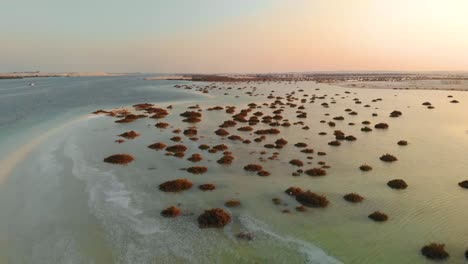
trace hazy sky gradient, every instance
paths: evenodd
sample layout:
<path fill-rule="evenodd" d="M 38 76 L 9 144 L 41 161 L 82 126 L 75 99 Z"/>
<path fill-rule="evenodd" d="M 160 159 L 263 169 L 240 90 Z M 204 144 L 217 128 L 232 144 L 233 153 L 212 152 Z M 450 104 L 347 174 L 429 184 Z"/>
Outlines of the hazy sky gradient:
<path fill-rule="evenodd" d="M 294 71 L 362 70 L 468 70 L 468 0 L 358 0 L 196 0 L 134 0 L 82 0 L 78 1 L 58 0 L 0 0 L 0 44 L 0 72 L 37 70 L 46 71 L 170 72 L 271 72 Z"/>

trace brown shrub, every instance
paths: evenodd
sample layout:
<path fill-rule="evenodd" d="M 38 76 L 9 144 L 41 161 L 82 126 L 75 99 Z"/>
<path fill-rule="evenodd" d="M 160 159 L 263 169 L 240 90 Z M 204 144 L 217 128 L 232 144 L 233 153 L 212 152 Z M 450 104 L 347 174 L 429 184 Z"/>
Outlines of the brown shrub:
<path fill-rule="evenodd" d="M 237 123 L 235 121 L 231 120 L 228 120 L 224 121 L 222 125 L 218 126 L 221 128 L 223 128 L 234 127 Z"/>
<path fill-rule="evenodd" d="M 333 146 L 339 146 L 342 144 L 338 141 L 332 141 L 328 143 L 328 145 Z"/>
<path fill-rule="evenodd" d="M 399 160 L 394 156 L 389 154 L 385 154 L 381 156 L 380 159 L 381 160 L 387 162 L 393 162 Z"/>
<path fill-rule="evenodd" d="M 174 146 L 170 146 L 165 149 L 166 151 L 174 153 L 182 153 L 186 151 L 187 149 L 187 147 L 183 145 L 172 145 Z"/>
<path fill-rule="evenodd" d="M 289 187 L 289 188 L 285 190 L 285 193 L 292 196 L 297 196 L 298 194 L 303 192 L 303 190 L 301 188 L 297 187 Z"/>
<path fill-rule="evenodd" d="M 187 168 L 187 172 L 194 174 L 202 174 L 208 171 L 208 168 L 203 166 L 195 166 Z"/>
<path fill-rule="evenodd" d="M 165 148 L 166 148 L 166 144 L 160 142 L 156 142 L 158 143 L 155 143 L 151 145 L 148 146 L 148 148 L 156 150 L 161 150 Z"/>
<path fill-rule="evenodd" d="M 256 164 L 249 164 L 245 166 L 244 165 L 244 170 L 254 172 L 260 171 L 264 168 L 260 165 Z"/>
<path fill-rule="evenodd" d="M 221 208 L 214 208 L 216 209 L 205 210 L 204 213 L 199 216 L 197 220 L 200 228 L 221 228 L 228 224 L 231 220 L 231 216 Z"/>
<path fill-rule="evenodd" d="M 221 128 L 215 131 L 215 133 L 216 135 L 221 136 L 226 136 L 230 134 L 229 132 Z"/>
<path fill-rule="evenodd" d="M 289 163 L 295 166 L 303 167 L 302 166 L 304 165 L 302 161 L 298 159 L 294 159 L 289 162 Z"/>
<path fill-rule="evenodd" d="M 244 139 L 240 136 L 236 135 L 232 135 L 227 138 L 230 140 L 237 141 L 235 140 L 239 141 L 241 141 Z"/>
<path fill-rule="evenodd" d="M 358 194 L 356 193 L 350 193 L 348 194 L 347 194 L 343 196 L 344 200 L 349 201 L 347 202 L 357 203 L 363 201 L 364 198 Z"/>
<path fill-rule="evenodd" d="M 396 143 L 400 146 L 404 146 L 408 145 L 408 142 L 405 140 L 401 140 Z"/>
<path fill-rule="evenodd" d="M 307 144 L 303 142 L 299 142 L 294 145 L 295 146 L 299 148 L 307 147 Z"/>
<path fill-rule="evenodd" d="M 398 117 L 402 115 L 402 112 L 400 111 L 395 110 L 390 113 L 390 117 Z"/>
<path fill-rule="evenodd" d="M 427 245 L 426 245 L 421 248 L 421 254 L 425 256 L 426 258 L 436 260 L 443 260 L 448 258 L 449 257 L 449 253 L 445 251 L 445 244 L 432 243 Z"/>
<path fill-rule="evenodd" d="M 377 222 L 383 222 L 388 220 L 388 216 L 385 214 L 381 212 L 377 211 L 376 211 L 372 213 L 367 217 Z"/>
<path fill-rule="evenodd" d="M 139 136 L 140 135 L 136 132 L 134 131 L 130 131 L 119 135 L 118 136 L 128 139 L 133 139 Z"/>
<path fill-rule="evenodd" d="M 132 106 L 136 109 L 135 110 L 139 111 L 147 109 L 152 107 L 153 105 L 154 104 L 146 103 L 138 103 L 140 104 L 136 104 Z"/>
<path fill-rule="evenodd" d="M 261 170 L 257 172 L 257 175 L 260 176 L 264 177 L 269 176 L 270 176 L 270 172 L 263 170 Z"/>
<path fill-rule="evenodd" d="M 171 155 L 178 158 L 183 158 L 185 156 L 184 152 L 178 152 L 173 154 Z"/>
<path fill-rule="evenodd" d="M 183 134 L 186 136 L 191 137 L 196 136 L 198 132 L 196 129 L 192 128 L 187 128 L 189 129 L 184 130 Z"/>
<path fill-rule="evenodd" d="M 361 171 L 371 171 L 373 168 L 370 166 L 366 164 L 361 165 L 359 168 Z"/>
<path fill-rule="evenodd" d="M 180 213 L 180 209 L 174 206 L 172 206 L 167 208 L 163 210 L 162 209 L 161 215 L 165 217 L 169 217 L 172 218 L 177 217 Z"/>
<path fill-rule="evenodd" d="M 308 149 L 304 149 L 299 152 L 303 153 L 310 154 L 314 153 L 314 150 L 310 148 L 306 148 Z"/>
<path fill-rule="evenodd" d="M 315 177 L 324 176 L 326 175 L 326 171 L 324 169 L 320 168 L 314 168 L 310 169 L 305 171 L 305 172 L 307 175 Z"/>
<path fill-rule="evenodd" d="M 158 123 L 157 124 L 156 122 L 155 127 L 163 129 L 168 127 L 169 125 L 168 123 L 160 122 Z"/>
<path fill-rule="evenodd" d="M 218 151 L 224 151 L 228 149 L 228 146 L 224 144 L 221 144 L 213 146 L 213 150 L 214 149 Z"/>
<path fill-rule="evenodd" d="M 224 155 L 224 156 L 220 158 L 220 159 L 216 162 L 220 164 L 227 165 L 232 164 L 232 162 L 234 159 L 234 157 L 230 155 Z"/>
<path fill-rule="evenodd" d="M 197 123 L 201 121 L 201 119 L 199 118 L 194 117 L 190 117 L 182 120 L 183 122 L 192 123 Z"/>
<path fill-rule="evenodd" d="M 194 162 L 198 162 L 202 160 L 202 156 L 199 154 L 192 154 L 191 157 L 188 158 L 189 161 Z"/>
<path fill-rule="evenodd" d="M 328 206 L 329 202 L 327 199 L 324 195 L 319 195 L 315 193 L 308 191 L 304 192 L 301 192 L 296 195 L 296 200 L 303 205 L 309 207 L 316 207 L 323 208 Z"/>
<path fill-rule="evenodd" d="M 215 189 L 215 185 L 211 184 L 201 184 L 200 186 L 199 184 L 199 189 L 203 191 L 210 191 Z"/>
<path fill-rule="evenodd" d="M 276 139 L 275 144 L 278 146 L 284 146 L 289 142 L 282 138 L 277 140 Z"/>
<path fill-rule="evenodd" d="M 391 180 L 386 184 L 390 187 L 394 189 L 406 189 L 408 186 L 406 182 L 404 180 L 400 179 L 393 179 L 395 180 Z"/>
<path fill-rule="evenodd" d="M 277 129 L 272 128 L 270 129 L 258 130 L 254 132 L 254 133 L 258 135 L 274 134 L 278 134 L 281 132 Z"/>
<path fill-rule="evenodd" d="M 159 185 L 159 189 L 162 191 L 167 192 L 179 192 L 185 190 L 187 190 L 191 188 L 193 184 L 189 181 L 186 179 L 175 179 L 177 180 L 167 181 Z"/>
<path fill-rule="evenodd" d="M 91 113 L 94 114 L 110 114 L 110 112 L 109 111 L 105 111 L 105 110 L 100 109 L 98 110 L 97 110 Z"/>
<path fill-rule="evenodd" d="M 180 116 L 188 118 L 201 118 L 202 116 L 203 115 L 199 112 L 191 111 L 187 111 L 185 112 L 180 114 Z"/>
<path fill-rule="evenodd" d="M 104 162 L 114 164 L 118 164 L 125 165 L 133 161 L 134 159 L 131 155 L 127 154 L 114 154 L 116 155 L 112 155 L 104 159 Z"/>
<path fill-rule="evenodd" d="M 253 131 L 253 128 L 250 126 L 243 126 L 245 127 L 241 127 L 236 130 L 240 131 L 244 131 L 248 132 L 249 131 Z"/>
<path fill-rule="evenodd" d="M 463 188 L 468 189 L 468 180 L 464 180 L 466 181 L 459 182 L 458 185 Z"/>
<path fill-rule="evenodd" d="M 199 146 L 199 149 L 204 150 L 206 150 L 210 148 L 210 146 L 205 144 L 203 144 Z"/>
<path fill-rule="evenodd" d="M 176 142 L 179 142 L 183 139 L 181 137 L 177 136 L 173 137 L 169 140 Z"/>
<path fill-rule="evenodd" d="M 390 126 L 388 124 L 384 123 L 379 123 L 374 126 L 376 129 L 386 129 Z"/>

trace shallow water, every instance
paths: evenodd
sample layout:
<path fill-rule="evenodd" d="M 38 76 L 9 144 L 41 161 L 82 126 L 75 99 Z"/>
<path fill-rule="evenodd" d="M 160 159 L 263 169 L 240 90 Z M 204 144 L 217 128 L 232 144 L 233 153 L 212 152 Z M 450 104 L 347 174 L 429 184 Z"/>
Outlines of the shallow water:
<path fill-rule="evenodd" d="M 468 192 L 458 187 L 457 183 L 468 178 L 468 132 L 467 92 L 446 91 L 402 91 L 343 88 L 306 82 L 296 83 L 240 84 L 233 87 L 248 87 L 243 90 L 218 90 L 211 90 L 208 96 L 195 96 L 192 91 L 174 89 L 171 83 L 149 82 L 129 81 L 119 90 L 131 89 L 129 93 L 147 86 L 152 88 L 144 94 L 176 93 L 173 98 L 183 95 L 165 121 L 173 126 L 164 130 L 154 128 L 154 119 L 141 119 L 129 124 L 118 124 L 110 117 L 87 118 L 62 130 L 33 151 L 0 188 L 0 210 L 6 214 L 0 221 L 0 242 L 5 251 L 0 252 L 0 259 L 7 263 L 209 263 L 428 263 L 418 252 L 421 247 L 431 241 L 445 243 L 451 257 L 446 263 L 463 263 L 463 252 L 468 246 L 468 230 L 463 226 L 467 218 Z M 189 148 L 186 154 L 201 153 L 205 160 L 195 165 L 208 166 L 208 173 L 201 175 L 193 175 L 181 170 L 195 164 L 146 148 L 152 143 L 161 141 L 171 145 L 172 129 L 189 127 L 179 115 L 190 105 L 200 104 L 203 109 L 217 105 L 238 105 L 238 110 L 253 102 L 267 102 L 266 96 L 273 89 L 278 96 L 302 88 L 306 94 L 327 95 L 327 99 L 304 104 L 309 117 L 303 121 L 311 130 L 303 130 L 299 125 L 280 129 L 282 134 L 267 137 L 266 141 L 247 145 L 218 137 L 212 132 L 229 116 L 222 111 L 203 111 L 203 121 L 196 125 L 199 135 L 206 136 L 195 142 L 185 139 L 183 143 Z M 316 167 L 319 160 L 331 165 L 326 177 L 290 176 L 296 168 L 287 163 L 295 157 L 307 162 L 306 155 L 292 145 L 297 142 L 306 142 L 316 151 L 325 151 L 328 155 L 321 157 L 313 154 L 314 159 L 304 169 Z M 241 207 L 226 209 L 233 215 L 233 222 L 221 230 L 198 229 L 196 219 L 203 210 L 222 206 L 229 199 L 241 200 Z M 326 195 L 331 202 L 328 208 L 296 212 L 297 201 L 283 193 L 291 185 Z M 236 158 L 232 166 L 221 166 L 215 162 L 223 154 L 210 154 L 197 148 L 201 143 L 214 145 L 222 142 L 228 145 Z M 261 177 L 243 171 L 242 167 L 250 162 L 259 163 L 259 151 L 280 152 L 278 160 L 261 163 L 273 175 Z M 176 194 L 159 192 L 158 184 L 175 178 L 187 178 L 195 184 L 192 189 Z M 147 98 L 130 98 L 125 102 L 109 100 L 105 106 L 86 105 L 87 111 L 126 104 L 156 101 L 158 106 L 164 107 L 174 102 L 163 103 L 163 98 L 153 95 Z M 136 160 L 127 166 L 110 165 L 102 162 L 103 157 L 122 152 L 132 154 Z M 327 146 L 336 128 L 359 138 L 354 142 L 344 142 L 338 147 Z M 389 130 L 366 133 L 359 131 L 363 120 L 389 123 Z M 160 210 L 178 203 L 184 214 L 176 219 L 167 219 L 160 216 Z M 142 136 L 119 144 L 113 143 L 117 135 L 130 130 L 138 131 Z M 403 178 L 410 187 L 402 192 L 386 187 L 387 180 Z M 262 146 L 279 138 L 286 138 L 290 143 L 281 150 L 267 150 Z M 366 215 L 377 210 L 387 213 L 390 218 L 387 223 L 374 223 Z M 349 204 L 341 198 L 348 192 L 357 192 L 366 198 L 361 204 Z M 377 159 L 386 152 L 397 156 L 399 160 L 391 165 Z M 295 108 L 286 107 L 282 115 L 293 123 L 297 121 Z M 240 231 L 252 232 L 255 236 L 253 241 L 238 240 L 235 236 Z M 345 116 L 345 121 L 335 121 L 337 125 L 334 129 L 318 121 L 329 120 L 336 116 Z M 201 192 L 196 185 L 212 182 L 218 188 L 211 192 Z M 375 169 L 364 174 L 357 168 L 365 162 Z M 250 97 L 244 93 L 257 86 L 256 92 L 265 96 Z M 396 118 L 387 117 L 392 110 L 402 110 L 403 116 Z M 239 132 L 229 127 L 231 133 L 252 139 L 248 132 Z M 420 104 L 428 100 L 437 108 L 430 110 Z M 395 143 L 402 138 L 411 143 L 403 148 Z M 345 111 L 346 107 L 358 111 L 358 116 L 350 116 Z M 271 198 L 281 198 L 284 203 L 279 206 L 273 205 Z M 449 93 L 461 104 L 450 104 Z M 359 98 L 363 103 L 357 106 L 352 98 Z M 322 102 L 331 103 L 329 108 L 321 107 Z M 262 112 L 270 114 L 272 109 L 262 108 Z M 380 102 L 371 103 L 374 98 L 383 98 Z M 260 122 L 255 128 L 268 127 Z M 329 135 L 319 136 L 320 131 L 326 131 Z M 292 213 L 281 213 L 286 208 Z M 369 102 L 370 108 L 362 107 Z"/>
<path fill-rule="evenodd" d="M 0 138 L 0 159 L 39 134 L 72 119 L 98 109 L 130 105 L 137 101 L 167 102 L 174 101 L 189 100 L 204 97 L 196 94 L 171 89 L 174 84 L 184 82 L 168 81 L 149 82 L 144 80 L 145 75 L 137 76 L 92 77 L 28 78 L 24 79 L 0 80 Z M 35 86 L 29 86 L 32 82 Z"/>

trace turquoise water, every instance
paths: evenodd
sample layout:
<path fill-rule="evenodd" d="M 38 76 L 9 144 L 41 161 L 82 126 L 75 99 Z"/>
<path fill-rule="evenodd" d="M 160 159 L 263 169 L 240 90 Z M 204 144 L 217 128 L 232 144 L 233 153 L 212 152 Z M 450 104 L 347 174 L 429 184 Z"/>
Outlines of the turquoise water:
<path fill-rule="evenodd" d="M 98 77 L 39 78 L 34 78 L 6 80 L 0 80 L 0 138 L 0 159 L 18 147 L 18 143 L 23 144 L 39 133 L 44 132 L 53 127 L 66 121 L 102 108 L 109 108 L 127 105 L 147 100 L 153 102 L 184 100 L 203 97 L 198 95 L 171 89 L 174 84 L 184 82 L 168 81 L 150 82 L 143 80 L 144 76 Z M 34 86 L 29 85 L 34 82 Z"/>
<path fill-rule="evenodd" d="M 463 263 L 463 251 L 468 247 L 466 227 L 468 192 L 458 187 L 457 182 L 467 179 L 468 119 L 468 93 L 441 91 L 403 91 L 344 88 L 307 82 L 289 83 L 237 84 L 232 90 L 212 89 L 207 95 L 195 94 L 194 90 L 173 89 L 175 82 L 143 81 L 132 77 L 86 79 L 94 92 L 104 85 L 102 99 L 84 97 L 82 105 L 71 108 L 70 118 L 75 118 L 93 110 L 153 101 L 160 107 L 175 105 L 165 120 L 172 127 L 162 131 L 154 127 L 155 119 L 142 119 L 129 124 L 116 124 L 113 118 L 103 116 L 86 118 L 67 126 L 33 150 L 0 187 L 0 244 L 4 250 L 0 254 L 0 260 L 6 263 L 365 263 L 430 263 L 419 254 L 419 248 L 430 242 L 446 243 L 451 258 L 445 263 Z M 185 159 L 178 159 L 147 148 L 152 143 L 159 141 L 171 144 L 172 129 L 190 127 L 178 116 L 191 105 L 200 104 L 203 109 L 218 105 L 235 105 L 240 109 L 252 102 L 259 104 L 270 101 L 265 98 L 273 89 L 278 97 L 295 90 L 297 98 L 303 96 L 297 89 L 304 89 L 304 93 L 327 97 L 312 104 L 304 104 L 309 117 L 303 120 L 311 129 L 303 130 L 299 125 L 281 129 L 281 134 L 268 137 L 263 143 L 246 144 L 217 137 L 213 132 L 229 116 L 222 111 L 203 111 L 203 120 L 196 125 L 201 139 L 196 142 L 184 138 L 183 143 L 189 148 L 186 157 L 194 153 L 202 153 L 203 161 L 198 164 L 210 168 L 205 175 L 192 175 L 179 169 L 194 165 Z M 221 230 L 198 229 L 195 218 L 205 209 L 220 207 L 229 199 L 241 200 L 239 208 L 225 208 L 233 217 L 233 222 Z M 283 193 L 290 186 L 296 186 L 326 195 L 331 202 L 328 208 L 296 212 L 297 201 Z M 295 169 L 287 163 L 294 158 L 311 162 L 303 168 L 317 167 L 320 160 L 331 166 L 326 177 L 290 176 Z M 208 154 L 197 149 L 202 142 L 210 145 L 226 143 L 236 158 L 232 166 L 224 167 L 215 162 L 222 154 Z M 193 189 L 177 194 L 162 193 L 157 189 L 158 183 L 177 178 L 187 178 L 194 183 Z M 269 157 L 273 152 L 279 152 L 278 160 L 261 163 L 273 175 L 261 178 L 242 169 L 245 164 L 258 162 L 264 149 Z M 103 164 L 102 159 L 110 154 L 129 152 L 136 160 L 127 166 Z M 344 142 L 339 148 L 328 146 L 335 128 L 358 137 L 356 142 Z M 309 159 L 292 145 L 297 142 L 306 142 L 316 151 L 325 151 L 328 155 Z M 388 130 L 364 133 L 359 130 L 364 119 L 372 123 L 385 122 L 391 126 Z M 184 214 L 174 220 L 159 216 L 160 211 L 169 205 L 178 205 Z M 386 181 L 400 177 L 409 183 L 409 188 L 400 192 L 386 187 Z M 130 130 L 138 131 L 142 136 L 121 144 L 114 143 L 117 134 Z M 387 223 L 374 223 L 366 215 L 379 209 L 391 216 Z M 286 138 L 290 143 L 281 150 L 268 150 L 262 146 L 279 138 Z M 342 199 L 343 194 L 357 192 L 366 198 L 361 204 L 349 204 Z M 298 121 L 296 108 L 286 107 L 282 115 L 292 123 Z M 385 153 L 395 154 L 399 159 L 395 164 L 382 163 L 377 157 Z M 245 242 L 234 237 L 240 231 L 253 232 L 254 240 Z M 213 183 L 218 188 L 211 192 L 202 192 L 195 187 L 203 183 Z M 344 116 L 345 120 L 330 128 L 319 120 L 329 121 L 336 116 Z M 47 124 L 60 124 L 68 119 L 60 117 L 44 119 Z M 371 165 L 375 170 L 363 174 L 358 168 L 363 162 Z M 253 135 L 229 127 L 230 133 L 253 139 Z M 59 87 L 67 86 L 67 79 L 46 79 Z M 104 95 L 119 86 L 115 103 Z M 394 110 L 403 111 L 403 117 L 389 119 L 388 114 Z M 427 100 L 437 107 L 430 111 L 420 104 Z M 403 148 L 395 143 L 402 138 L 411 143 Z M 461 104 L 449 104 L 448 94 L 459 100 Z M 277 206 L 271 202 L 272 198 L 281 198 L 284 204 Z M 358 116 L 346 115 L 347 108 L 358 111 Z M 264 107 L 259 110 L 270 114 L 273 109 Z M 329 108 L 321 107 L 322 100 L 331 104 Z M 353 98 L 359 98 L 364 104 L 356 105 Z M 252 91 L 259 96 L 248 96 L 247 91 Z M 20 138 L 10 133 L 9 139 Z M 326 130 L 327 136 L 317 135 Z M 260 123 L 257 128 L 269 127 Z M 376 98 L 383 98 L 378 102 L 371 102 Z M 130 98 L 121 98 L 128 92 Z M 282 213 L 286 209 L 292 213 Z"/>

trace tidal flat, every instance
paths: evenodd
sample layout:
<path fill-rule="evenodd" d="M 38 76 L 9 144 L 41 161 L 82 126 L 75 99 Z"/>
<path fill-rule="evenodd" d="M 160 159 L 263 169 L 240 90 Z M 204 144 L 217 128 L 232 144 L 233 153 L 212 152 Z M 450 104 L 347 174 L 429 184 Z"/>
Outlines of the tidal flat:
<path fill-rule="evenodd" d="M 468 245 L 466 228 L 468 192 L 461 183 L 468 180 L 468 130 L 467 91 L 363 89 L 304 81 L 248 81 L 225 83 L 147 80 L 130 80 L 120 77 L 107 77 L 109 88 L 91 104 L 89 98 L 75 101 L 77 108 L 66 114 L 75 120 L 39 141 L 15 165 L 0 187 L 0 210 L 6 214 L 0 221 L 1 260 L 10 263 L 188 263 L 430 263 L 421 250 L 431 243 L 444 244 L 449 256 L 444 263 L 463 263 Z M 67 121 L 59 118 L 46 122 L 52 126 L 32 136 L 17 135 L 16 140 L 26 143 Z M 117 94 L 106 98 L 104 94 L 112 92 L 112 81 L 121 85 Z M 94 82 L 107 83 L 101 78 L 89 78 L 87 85 Z M 44 80 L 59 83 L 66 86 L 62 79 Z M 5 139 L 15 140 L 14 135 L 4 135 Z M 22 80 L 9 80 L 10 84 L 18 84 Z M 35 88 L 42 89 L 39 81 Z M 13 97 L 20 102 L 25 98 Z"/>

